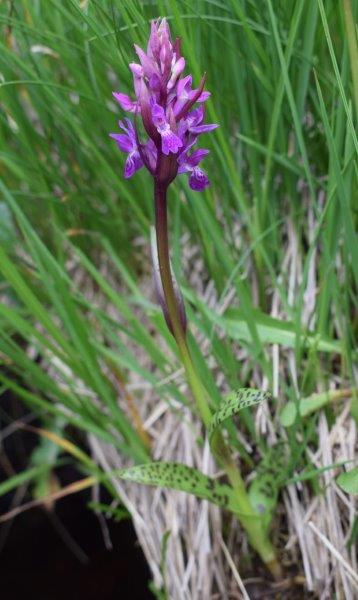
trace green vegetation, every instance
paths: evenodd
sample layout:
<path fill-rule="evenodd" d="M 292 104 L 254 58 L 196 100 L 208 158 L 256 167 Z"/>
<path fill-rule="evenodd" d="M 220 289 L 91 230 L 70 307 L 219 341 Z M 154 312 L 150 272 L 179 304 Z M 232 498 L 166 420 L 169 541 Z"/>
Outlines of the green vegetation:
<path fill-rule="evenodd" d="M 190 328 L 188 343 L 193 360 L 215 414 L 224 393 L 263 382 L 273 394 L 266 406 L 276 430 L 277 445 L 273 447 L 255 425 L 255 408 L 241 410 L 236 424 L 257 450 L 253 458 L 239 439 L 233 421 L 220 419 L 233 448 L 239 452 L 244 472 L 255 471 L 269 489 L 266 495 L 257 484 L 251 490 L 252 501 L 267 507 L 271 520 L 282 490 L 291 482 L 306 480 L 317 495 L 322 491 L 317 482 L 324 469 L 315 468 L 306 449 L 318 449 L 317 421 L 322 410 L 331 429 L 349 401 L 352 418 L 358 420 L 358 402 L 353 368 L 356 361 L 358 242 L 355 232 L 357 217 L 357 44 L 352 16 L 358 14 L 358 2 L 328 0 L 285 2 L 233 0 L 174 0 L 147 2 L 136 0 L 8 0 L 1 3 L 0 112 L 0 392 L 11 391 L 38 415 L 44 428 L 70 440 L 74 428 L 111 444 L 134 465 L 149 464 L 117 475 L 146 483 L 151 460 L 150 441 L 140 418 L 141 391 L 128 392 L 126 385 L 134 378 L 151 386 L 153 398 L 194 407 L 190 394 L 184 394 L 171 376 L 180 366 L 177 348 L 153 295 L 148 294 L 150 230 L 154 217 L 152 182 L 144 169 L 128 182 L 122 176 L 124 158 L 108 135 L 123 115 L 111 96 L 113 89 L 131 93 L 132 82 L 128 65 L 133 59 L 133 41 L 145 46 L 149 20 L 165 14 L 175 35 L 182 36 L 183 50 L 197 83 L 204 69 L 212 96 L 207 105 L 208 121 L 221 124 L 206 140 L 211 151 L 205 166 L 213 185 L 200 195 L 191 192 L 184 177 L 176 180 L 169 193 L 172 263 L 185 300 Z M 69 452 L 86 474 L 102 481 L 115 493 L 105 476 L 80 449 L 63 444 L 60 452 Z M 27 471 L 0 487 L 1 494 L 27 480 L 42 481 L 50 462 L 45 456 L 42 466 L 31 460 Z M 340 480 L 344 491 L 356 490 L 356 471 Z M 202 290 L 209 285 L 214 290 L 215 306 L 206 302 Z M 200 286 L 190 274 L 196 259 L 200 260 Z M 55 468 L 60 458 L 49 443 L 48 452 Z M 191 248 L 196 258 L 187 258 Z"/>

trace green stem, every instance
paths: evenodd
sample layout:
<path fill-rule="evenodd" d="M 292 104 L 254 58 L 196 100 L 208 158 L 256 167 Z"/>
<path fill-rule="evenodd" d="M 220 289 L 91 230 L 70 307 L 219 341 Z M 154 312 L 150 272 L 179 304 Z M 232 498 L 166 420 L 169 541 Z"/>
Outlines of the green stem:
<path fill-rule="evenodd" d="M 206 390 L 196 372 L 186 340 L 186 333 L 182 324 L 178 302 L 175 294 L 170 265 L 167 214 L 167 187 L 155 181 L 154 190 L 155 202 L 156 234 L 159 270 L 165 299 L 173 333 L 177 343 L 182 363 L 184 367 L 187 379 L 199 413 L 206 428 L 210 425 L 212 415 L 210 407 L 210 401 Z M 238 497 L 241 513 L 237 516 L 248 534 L 251 545 L 257 551 L 276 579 L 282 576 L 281 568 L 276 558 L 274 549 L 258 515 L 252 506 L 239 470 L 233 459 L 229 448 L 219 432 L 215 437 L 213 448 L 217 460 L 225 470 L 229 480 Z"/>
<path fill-rule="evenodd" d="M 358 118 L 358 49 L 357 38 L 351 0 L 343 0 L 343 10 L 348 41 L 348 45 L 350 58 L 353 86 L 353 93 L 356 111 L 356 115 Z"/>

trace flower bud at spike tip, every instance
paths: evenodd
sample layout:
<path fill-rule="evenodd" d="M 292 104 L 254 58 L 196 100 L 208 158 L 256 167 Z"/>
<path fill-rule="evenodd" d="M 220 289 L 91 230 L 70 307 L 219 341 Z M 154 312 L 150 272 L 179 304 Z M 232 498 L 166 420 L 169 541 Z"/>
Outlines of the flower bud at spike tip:
<path fill-rule="evenodd" d="M 180 38 L 172 42 L 168 21 L 163 18 L 152 22 L 146 53 L 140 46 L 134 45 L 139 63 L 130 63 L 129 67 L 133 75 L 134 98 L 120 92 L 112 93 L 122 109 L 135 115 L 134 124 L 120 122 L 120 127 L 126 134 L 116 133 L 110 134 L 117 142 L 119 149 L 128 154 L 124 175 L 127 179 L 143 166 L 163 185 L 167 187 L 176 176 L 184 173 L 188 174 L 190 188 L 196 191 L 202 191 L 210 184 L 206 173 L 197 165 L 208 152 L 204 149 L 193 150 L 200 135 L 212 131 L 218 125 L 203 123 L 204 117 L 203 104 L 211 94 L 204 90 L 205 76 L 203 76 L 197 89 L 192 89 L 192 75 L 183 76 L 186 62 L 181 53 Z M 147 135 L 147 140 L 141 140 L 137 127 L 140 117 Z M 194 108 L 195 103 L 200 103 L 198 107 Z"/>

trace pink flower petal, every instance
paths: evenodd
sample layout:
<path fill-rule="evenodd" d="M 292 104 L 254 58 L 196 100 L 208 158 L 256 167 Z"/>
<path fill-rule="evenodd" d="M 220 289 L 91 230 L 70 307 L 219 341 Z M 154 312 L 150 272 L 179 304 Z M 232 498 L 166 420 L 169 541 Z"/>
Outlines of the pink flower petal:
<path fill-rule="evenodd" d="M 189 179 L 189 187 L 195 191 L 202 191 L 207 188 L 211 184 L 206 174 L 203 170 L 196 166 L 191 173 Z"/>

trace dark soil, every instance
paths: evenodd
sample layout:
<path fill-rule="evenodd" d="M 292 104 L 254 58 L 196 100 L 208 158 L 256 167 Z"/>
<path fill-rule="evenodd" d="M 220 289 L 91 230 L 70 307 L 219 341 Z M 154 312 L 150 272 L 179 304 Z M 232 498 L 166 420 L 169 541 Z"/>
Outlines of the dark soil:
<path fill-rule="evenodd" d="M 109 522 L 109 528 L 114 550 L 106 550 L 99 522 L 93 512 L 86 507 L 86 493 L 81 493 L 57 502 L 54 518 L 41 509 L 33 509 L 17 517 L 13 523 L 0 556 L 0 568 L 1 596 L 7 600 L 22 600 L 29 597 L 39 600 L 121 600 L 128 599 L 147 600 L 154 598 L 148 589 L 149 573 L 130 521 L 126 520 L 119 523 Z M 63 539 L 62 527 L 64 527 L 82 550 L 88 557 L 86 563 L 74 554 L 72 545 Z"/>
<path fill-rule="evenodd" d="M 124 519 L 117 523 L 113 518 L 106 521 L 113 549 L 106 550 L 100 520 L 88 506 L 91 499 L 91 491 L 84 491 L 59 500 L 51 512 L 41 508 L 31 509 L 0 526 L 0 597 L 7 600 L 23 600 L 30 597 L 39 600 L 149 600 L 154 598 L 149 589 L 150 574 L 143 555 L 137 541 L 130 519 Z M 0 480 L 6 479 L 9 475 L 26 468 L 28 458 L 37 441 L 35 435 L 23 431 L 19 431 L 6 438 L 0 450 Z M 2 429 L 8 424 L 9 414 L 13 420 L 23 417 L 25 412 L 16 401 L 2 398 L 0 420 Z M 62 486 L 67 485 L 83 477 L 73 466 L 67 465 L 57 469 L 56 474 Z M 9 510 L 14 494 L 9 494 L 0 498 L 0 515 Z M 111 500 L 106 491 L 101 489 L 101 502 L 108 504 Z M 21 503 L 32 498 L 27 492 Z"/>

